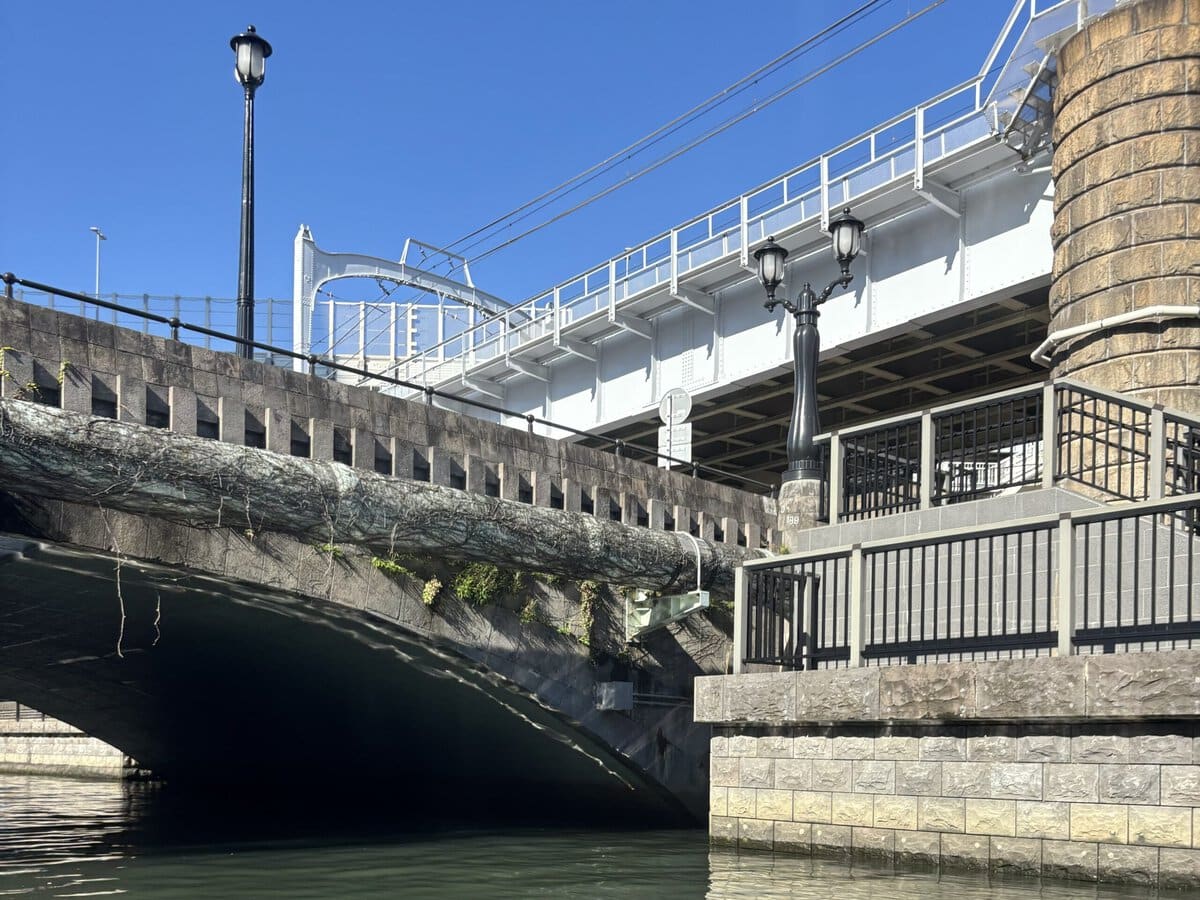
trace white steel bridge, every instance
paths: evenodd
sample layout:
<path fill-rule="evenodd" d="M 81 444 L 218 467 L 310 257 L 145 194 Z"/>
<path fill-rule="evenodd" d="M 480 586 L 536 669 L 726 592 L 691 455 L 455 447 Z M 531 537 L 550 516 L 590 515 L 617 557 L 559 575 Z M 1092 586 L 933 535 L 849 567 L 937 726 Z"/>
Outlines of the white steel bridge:
<path fill-rule="evenodd" d="M 1116 0 L 1017 1 L 978 74 L 783 175 L 550 289 L 412 355 L 370 354 L 365 329 L 356 353 L 334 357 L 451 393 L 637 442 L 653 442 L 659 399 L 671 388 L 683 387 L 695 397 L 693 442 L 697 460 L 729 464 L 744 473 L 770 475 L 782 469 L 791 390 L 791 317 L 765 312 L 751 254 L 771 234 L 789 250 L 789 294 L 803 281 L 824 283 L 835 271 L 825 232 L 830 216 L 848 204 L 868 228 L 852 287 L 823 307 L 821 385 L 824 425 L 835 427 L 886 411 L 918 409 L 944 398 L 1029 383 L 1043 376 L 1028 354 L 1045 336 L 1051 261 L 1052 186 L 1048 151 L 1056 50 L 1083 22 L 1114 7 Z"/>

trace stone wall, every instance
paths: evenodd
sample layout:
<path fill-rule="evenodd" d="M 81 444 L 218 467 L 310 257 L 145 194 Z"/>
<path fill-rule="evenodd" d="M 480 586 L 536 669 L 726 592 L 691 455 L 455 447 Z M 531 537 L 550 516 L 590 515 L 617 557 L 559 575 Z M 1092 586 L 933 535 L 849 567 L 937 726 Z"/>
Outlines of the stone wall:
<path fill-rule="evenodd" d="M 0 774 L 37 774 L 107 778 L 121 778 L 132 772 L 132 763 L 117 749 L 63 722 L 20 706 L 21 718 L 14 717 L 19 706 L 11 701 L 0 704 L 0 732 Z"/>
<path fill-rule="evenodd" d="M 1058 55 L 1059 81 L 1054 101 L 1054 270 L 1050 296 L 1051 332 L 1155 305 L 1195 305 L 1200 303 L 1200 2 L 1196 0 L 1146 0 L 1119 8 L 1089 25 L 1065 44 Z M 1200 322 L 1195 318 L 1176 318 L 1101 329 L 1058 346 L 1053 359 L 1055 376 L 1069 376 L 1189 412 L 1200 412 Z"/>
<path fill-rule="evenodd" d="M 1168 652 L 700 678 L 697 682 L 696 719 L 714 724 L 711 765 L 710 838 L 716 843 L 802 854 L 854 854 L 1033 875 L 1182 886 L 1200 886 L 1200 716 L 1199 651 Z"/>
<path fill-rule="evenodd" d="M 316 459 L 334 459 L 357 467 L 548 507 L 553 506 L 653 528 L 686 531 L 711 540 L 757 547 L 774 538 L 774 500 L 621 457 L 356 386 L 347 385 L 0 297 L 0 396 L 39 400 L 68 409 Z"/>

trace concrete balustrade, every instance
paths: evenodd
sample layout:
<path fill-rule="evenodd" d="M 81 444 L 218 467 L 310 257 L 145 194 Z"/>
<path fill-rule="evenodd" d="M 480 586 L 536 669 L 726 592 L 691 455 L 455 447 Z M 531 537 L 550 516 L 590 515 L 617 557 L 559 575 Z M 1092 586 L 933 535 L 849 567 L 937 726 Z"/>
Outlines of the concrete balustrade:
<path fill-rule="evenodd" d="M 524 495 L 534 505 L 579 512 L 588 507 L 597 518 L 660 529 L 690 530 L 701 537 L 758 546 L 774 539 L 774 500 L 600 451 L 510 428 L 432 406 L 223 354 L 0 297 L 0 397 L 36 400 L 84 414 L 100 415 L 287 454 L 300 450 L 313 459 L 340 461 L 360 470 L 431 481 L 516 502 Z"/>

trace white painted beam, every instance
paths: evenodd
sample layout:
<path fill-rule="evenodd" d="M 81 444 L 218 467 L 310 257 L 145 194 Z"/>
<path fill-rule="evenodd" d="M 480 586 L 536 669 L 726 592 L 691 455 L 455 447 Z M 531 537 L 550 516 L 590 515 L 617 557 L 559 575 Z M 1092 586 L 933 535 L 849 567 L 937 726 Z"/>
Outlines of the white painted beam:
<path fill-rule="evenodd" d="M 506 366 L 510 369 L 525 376 L 544 382 L 550 382 L 550 368 L 546 365 L 521 359 L 510 354 L 506 354 L 505 359 Z"/>
<path fill-rule="evenodd" d="M 654 337 L 654 330 L 651 322 L 643 318 L 626 313 L 615 312 L 610 315 L 611 321 L 625 331 L 646 339 L 653 341 Z"/>
<path fill-rule="evenodd" d="M 715 298 L 711 295 L 688 287 L 680 286 L 671 296 L 683 303 L 709 315 L 715 316 L 716 311 Z"/>

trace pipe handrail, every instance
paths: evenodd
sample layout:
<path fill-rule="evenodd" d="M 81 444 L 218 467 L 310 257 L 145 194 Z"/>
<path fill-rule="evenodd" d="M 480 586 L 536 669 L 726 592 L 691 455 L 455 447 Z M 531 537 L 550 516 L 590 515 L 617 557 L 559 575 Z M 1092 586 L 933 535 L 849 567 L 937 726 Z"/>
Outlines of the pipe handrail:
<path fill-rule="evenodd" d="M 18 277 L 7 271 L 0 278 L 5 285 L 5 296 L 13 300 L 11 285 L 15 284 L 168 326 L 172 331 L 172 340 L 178 340 L 178 331 L 184 330 L 229 342 L 273 355 L 307 362 L 311 367 L 320 366 L 388 384 L 424 394 L 430 404 L 436 399 L 463 404 L 526 422 L 531 432 L 534 423 L 577 436 L 610 444 L 618 457 L 627 449 L 690 468 L 694 476 L 701 471 L 773 491 L 775 486 L 736 473 L 728 472 L 706 464 L 673 457 L 648 447 L 580 429 L 527 413 L 476 400 L 455 395 L 430 387 L 320 357 L 315 354 L 303 354 L 262 342 L 244 338 L 186 322 L 175 316 L 166 316 Z"/>

